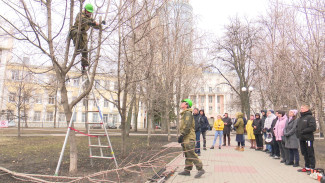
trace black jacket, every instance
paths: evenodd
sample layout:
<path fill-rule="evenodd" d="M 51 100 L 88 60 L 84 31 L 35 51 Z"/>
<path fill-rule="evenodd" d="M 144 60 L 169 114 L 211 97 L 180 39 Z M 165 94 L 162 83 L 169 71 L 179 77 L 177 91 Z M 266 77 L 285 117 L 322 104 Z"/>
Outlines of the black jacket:
<path fill-rule="evenodd" d="M 313 141 L 314 139 L 314 137 L 313 132 L 316 131 L 316 121 L 314 117 L 313 118 L 312 113 L 309 109 L 309 111 L 302 113 L 301 112 L 301 117 L 299 118 L 297 122 L 296 135 L 297 136 L 299 140 L 308 141 Z"/>
<path fill-rule="evenodd" d="M 199 113 L 197 114 L 193 114 L 193 115 L 195 122 L 195 132 L 201 131 L 201 126 L 199 120 L 200 116 Z"/>
<path fill-rule="evenodd" d="M 209 131 L 210 125 L 206 116 L 203 114 L 204 115 L 200 115 L 199 120 L 201 128 L 201 132 L 206 132 L 208 129 Z"/>
<path fill-rule="evenodd" d="M 255 125 L 256 127 L 257 128 L 252 130 L 254 131 L 254 134 L 262 134 L 262 119 L 254 119 L 252 125 L 253 128 L 254 128 Z"/>
<path fill-rule="evenodd" d="M 271 132 L 273 136 L 275 135 L 274 132 L 274 130 L 273 130 L 278 120 L 278 117 L 277 117 L 272 121 L 271 128 Z"/>
<path fill-rule="evenodd" d="M 231 127 L 232 123 L 231 118 L 227 117 L 228 118 L 224 118 L 221 120 L 225 123 L 227 123 L 227 125 L 224 125 L 223 134 L 230 134 L 231 130 Z"/>

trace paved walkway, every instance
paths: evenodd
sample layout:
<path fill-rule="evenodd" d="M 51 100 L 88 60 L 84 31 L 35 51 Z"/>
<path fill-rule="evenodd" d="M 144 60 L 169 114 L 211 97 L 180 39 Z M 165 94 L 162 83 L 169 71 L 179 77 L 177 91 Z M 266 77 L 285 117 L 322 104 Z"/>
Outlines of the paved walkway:
<path fill-rule="evenodd" d="M 266 153 L 249 149 L 250 143 L 246 142 L 246 147 L 244 152 L 239 152 L 234 150 L 236 144 L 234 135 L 231 136 L 231 146 L 222 146 L 222 149 L 214 148 L 216 149 L 209 149 L 212 144 L 214 131 L 209 131 L 207 138 L 207 142 L 208 150 L 202 150 L 199 158 L 202 160 L 206 173 L 200 179 L 195 179 L 194 176 L 197 171 L 194 167 L 190 176 L 182 176 L 178 175 L 178 172 L 182 171 L 184 167 L 184 157 L 180 155 L 170 163 L 170 167 L 178 167 L 174 175 L 168 179 L 168 183 L 192 182 L 217 183 L 291 183 L 317 183 L 318 181 L 313 179 L 305 173 L 301 173 L 297 172 L 297 168 L 280 163 L 280 160 L 276 160 L 272 158 Z"/>

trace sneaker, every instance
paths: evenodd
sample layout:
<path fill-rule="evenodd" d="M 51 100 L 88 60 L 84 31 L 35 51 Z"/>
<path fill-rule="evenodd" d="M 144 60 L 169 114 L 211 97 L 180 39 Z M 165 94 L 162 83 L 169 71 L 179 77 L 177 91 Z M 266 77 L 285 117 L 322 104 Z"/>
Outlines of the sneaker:
<path fill-rule="evenodd" d="M 280 157 L 276 156 L 274 156 L 274 159 L 280 159 Z"/>
<path fill-rule="evenodd" d="M 237 146 L 237 147 L 234 149 L 238 151 L 238 150 L 241 148 Z"/>
<path fill-rule="evenodd" d="M 212 145 L 210 149 L 214 149 L 214 145 L 213 147 Z"/>
<path fill-rule="evenodd" d="M 268 152 L 268 149 L 264 149 L 266 150 L 263 150 L 263 152 Z"/>
<path fill-rule="evenodd" d="M 197 171 L 199 172 L 193 177 L 196 178 L 200 178 L 205 172 L 205 170 L 203 169 L 201 170 Z"/>
<path fill-rule="evenodd" d="M 238 150 L 241 151 L 243 152 L 244 151 L 244 147 L 242 147 Z"/>
<path fill-rule="evenodd" d="M 301 172 L 310 172 L 312 170 L 309 168 L 301 168 L 303 169 L 299 169 L 296 171 Z"/>
<path fill-rule="evenodd" d="M 273 157 L 274 157 L 274 154 L 271 154 L 268 156 Z"/>
<path fill-rule="evenodd" d="M 203 150 L 207 150 L 207 148 L 205 147 L 203 147 Z"/>
<path fill-rule="evenodd" d="M 190 176 L 190 171 L 184 170 L 183 172 L 179 172 L 178 175 Z"/>
<path fill-rule="evenodd" d="M 295 167 L 299 167 L 299 162 L 297 165 L 296 163 L 292 166 Z"/>
<path fill-rule="evenodd" d="M 221 149 L 221 146 L 219 146 L 219 149 Z"/>
<path fill-rule="evenodd" d="M 226 146 L 226 144 L 221 145 L 224 146 Z"/>

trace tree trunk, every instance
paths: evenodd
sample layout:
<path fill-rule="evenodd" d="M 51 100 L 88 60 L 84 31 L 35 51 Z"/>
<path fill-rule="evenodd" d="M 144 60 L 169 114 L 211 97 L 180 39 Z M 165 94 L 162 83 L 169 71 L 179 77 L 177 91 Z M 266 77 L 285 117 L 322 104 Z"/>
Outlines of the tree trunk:
<path fill-rule="evenodd" d="M 126 128 L 126 136 L 129 136 L 131 123 L 132 117 L 133 108 L 134 104 L 134 100 L 133 98 L 129 107 L 127 119 Z"/>
<path fill-rule="evenodd" d="M 140 98 L 137 100 L 136 101 L 134 105 L 134 110 L 135 108 L 134 115 L 134 131 L 137 132 L 138 130 L 138 120 L 139 106 Z"/>

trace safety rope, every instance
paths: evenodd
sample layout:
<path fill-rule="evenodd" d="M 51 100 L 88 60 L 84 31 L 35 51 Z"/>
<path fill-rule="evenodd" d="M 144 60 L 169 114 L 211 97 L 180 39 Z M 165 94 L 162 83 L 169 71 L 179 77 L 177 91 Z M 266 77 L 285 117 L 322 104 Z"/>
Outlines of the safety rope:
<path fill-rule="evenodd" d="M 80 131 L 71 127 L 69 127 L 70 129 L 81 134 L 86 135 L 84 136 L 94 137 L 98 138 L 98 136 L 87 134 Z"/>

